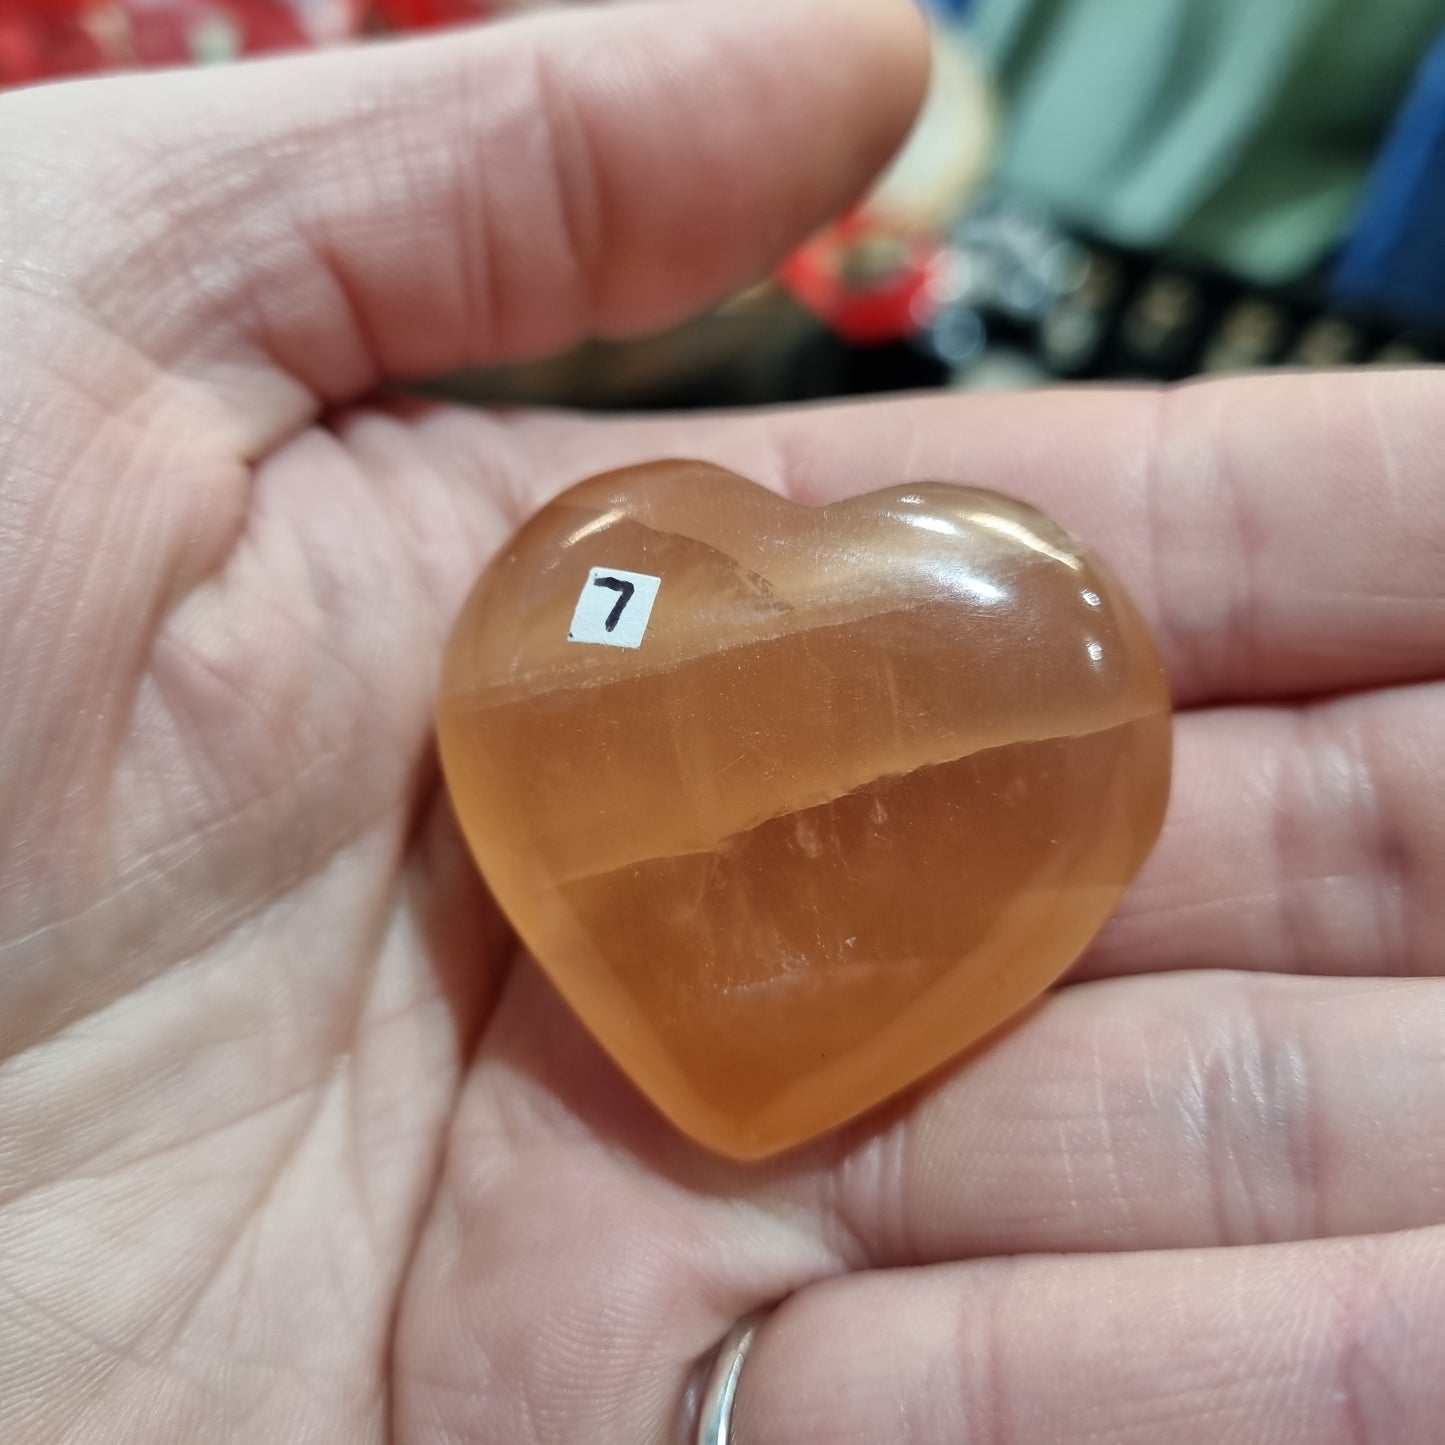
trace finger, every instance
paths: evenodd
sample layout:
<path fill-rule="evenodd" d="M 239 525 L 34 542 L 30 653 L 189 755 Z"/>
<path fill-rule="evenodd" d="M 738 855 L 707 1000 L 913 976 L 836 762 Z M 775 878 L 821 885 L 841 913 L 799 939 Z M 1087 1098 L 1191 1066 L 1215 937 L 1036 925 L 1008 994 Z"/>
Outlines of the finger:
<path fill-rule="evenodd" d="M 1332 981 L 1212 973 L 1114 981 L 1065 990 L 926 1089 L 793 1165 L 779 1180 L 783 1198 L 812 1207 L 827 1238 L 840 1234 L 857 1242 L 859 1260 L 872 1264 L 926 1263 L 969 1255 L 1238 1245 L 1388 1231 L 1445 1223 L 1445 984 L 1435 980 Z"/>
<path fill-rule="evenodd" d="M 1183 968 L 1231 968 L 1332 975 L 1445 975 L 1445 819 L 1439 803 L 1439 781 L 1445 774 L 1444 688 L 1436 685 L 1384 690 L 1302 708 L 1233 708 L 1183 714 L 1178 720 L 1173 793 L 1161 841 L 1113 921 L 1073 975 L 1078 978 Z"/>
<path fill-rule="evenodd" d="M 518 968 L 488 1028 L 483 1077 L 504 1081 L 529 1101 L 502 1142 L 476 1106 L 459 1115 L 458 1143 L 475 1159 L 538 1136 L 567 1141 L 580 1158 L 600 1138 L 609 1157 L 638 1162 L 704 1199 L 725 1198 L 825 1244 L 851 1267 L 911 1265 L 974 1255 L 1238 1245 L 1445 1225 L 1445 984 L 1435 980 L 1341 981 L 1214 973 L 1113 980 L 1063 990 L 941 1075 L 835 1134 L 762 1166 L 739 1167 L 687 1147 L 606 1058 L 533 967 Z"/>
<path fill-rule="evenodd" d="M 1346 984 L 1279 980 L 1280 993 L 1329 995 L 1323 1023 L 1300 1004 L 1297 1036 L 1275 1031 L 1271 1057 L 1230 1036 L 1226 999 L 1190 996 L 1200 977 L 1094 984 L 1052 1001 L 1042 1018 L 1066 1020 L 1087 996 L 1118 1002 L 1112 1018 L 1047 1029 L 1012 1063 L 990 1064 L 1023 1030 L 976 1058 L 946 1087 L 964 1090 L 920 1128 L 915 1149 L 904 1132 L 869 1126 L 767 1165 L 737 1166 L 690 1149 L 630 1088 L 530 967 L 513 971 L 456 1112 L 447 1169 L 401 1316 L 399 1410 L 429 1423 L 418 1439 L 663 1439 L 689 1365 L 741 1315 L 841 1271 L 923 1256 L 917 1242 L 958 1253 L 968 1247 L 1070 1249 L 1070 1215 L 1096 1232 L 1079 1249 L 1126 1248 L 1131 1190 L 1139 1192 L 1142 1219 L 1174 1192 L 1197 1211 L 1208 1173 L 1181 1157 L 1182 1178 L 1170 1180 L 1163 1160 L 1141 1168 L 1150 1137 L 1170 1130 L 1206 1132 L 1225 1166 L 1252 1169 L 1272 1144 L 1285 1145 L 1277 1099 L 1232 1102 L 1271 1068 L 1265 1091 L 1286 1089 L 1290 1060 L 1297 1060 L 1309 1087 L 1338 1060 L 1338 1098 L 1406 1049 L 1391 1028 L 1416 1018 L 1433 1036 L 1431 1062 L 1387 1101 L 1384 1089 L 1358 1100 L 1358 1118 L 1379 1125 L 1410 1114 L 1409 1098 L 1441 1095 L 1441 1013 L 1432 982 L 1372 984 L 1353 1008 Z M 1317 1134 L 1335 1178 L 1373 1173 L 1376 1193 L 1388 1196 L 1414 1160 L 1416 1200 L 1434 1186 L 1437 1212 L 1445 1193 L 1432 1142 L 1440 1127 L 1428 1105 L 1413 1136 L 1388 1130 L 1360 1152 L 1326 1123 Z M 1212 1197 L 1247 1221 L 1286 1230 L 1286 1200 L 1273 1158 L 1264 1160 L 1259 1205 L 1248 1203 L 1249 1179 L 1228 1176 Z M 1204 1109 L 1167 1077 L 1151 1083 L 1183 1049 L 1199 1050 L 1195 1084 L 1210 1096 Z M 869 1419 L 872 1430 L 837 1440 L 915 1440 Z M 1123 1059 L 1114 1080 L 1102 1075 L 1111 1051 Z M 1402 1153 L 1398 1173 L 1384 1165 L 1392 1146 Z M 1052 1223 L 1048 1245 L 1024 1244 Z M 597 1261 L 628 1258 L 620 1275 Z M 935 1106 L 913 1101 L 921 1120 Z M 965 1090 L 975 1074 L 988 1086 Z"/>
<path fill-rule="evenodd" d="M 1445 431 L 1445 372 L 1424 372 L 1223 380 L 1165 393 L 1082 389 L 1007 397 L 936 397 L 870 406 L 602 425 L 534 417 L 516 428 L 535 502 L 590 472 L 645 458 L 683 454 L 717 462 L 806 501 L 819 502 L 916 478 L 966 481 L 1016 494 L 1054 515 L 1105 557 L 1139 599 L 1157 632 L 1180 703 L 1308 694 L 1439 676 L 1445 665 L 1445 478 L 1436 462 Z"/>
<path fill-rule="evenodd" d="M 279 572 L 300 582 L 302 615 L 333 610 L 292 560 L 355 553 L 354 476 L 332 448 L 294 449 L 289 469 L 318 532 L 293 536 L 291 515 L 261 517 L 247 467 L 331 401 L 368 388 L 375 380 L 544 350 L 588 330 L 612 333 L 661 324 L 754 273 L 860 187 L 905 129 L 926 68 L 922 26 L 909 0 L 699 0 L 699 4 L 598 7 L 411 43 L 182 75 L 88 82 L 0 97 L 0 435 L 7 460 L 0 532 L 0 679 L 25 706 L 0 726 L 21 797 L 0 797 L 6 816 L 32 811 L 41 830 L 53 824 L 45 764 L 60 753 L 110 768 L 118 721 L 135 715 L 136 678 L 155 661 L 154 633 L 179 600 L 236 570 L 273 584 Z M 203 596 L 200 635 L 251 634 L 274 675 L 255 617 L 285 613 L 270 594 L 260 609 Z M 241 675 L 253 654 L 228 635 L 219 675 Z M 363 497 L 368 535 L 403 530 Z M 304 671 L 306 630 L 291 627 L 283 655 Z M 451 526 L 443 506 L 424 524 L 433 536 Z M 76 797 L 103 789 L 82 777 Z"/>
<path fill-rule="evenodd" d="M 10 221 L 112 334 L 166 372 L 197 380 L 236 403 L 250 454 L 269 448 L 318 397 L 331 401 L 364 392 L 378 380 L 545 353 L 587 333 L 620 334 L 662 326 L 763 272 L 789 245 L 853 197 L 903 137 L 927 73 L 924 28 L 908 0 L 702 0 L 685 6 L 621 5 L 544 16 L 418 42 L 274 61 L 227 71 L 93 82 L 6 100 L 10 127 L 40 158 L 9 164 L 37 198 L 36 216 Z M 57 173 L 83 226 L 54 213 Z"/>
<path fill-rule="evenodd" d="M 1445 1391 L 1437 1344 L 1445 1324 L 1445 1234 L 1430 1232 L 1254 1249 L 1087 1259 L 1024 1259 L 845 1277 L 811 1287 L 787 1302 L 760 1331 L 742 1369 L 734 1418 L 733 1445 L 873 1445 L 882 1440 L 911 1445 L 1001 1445 L 1008 1440 L 1053 1445 L 1220 1445 L 1357 1445 L 1363 1441 L 1426 1445 L 1438 1441 Z"/>

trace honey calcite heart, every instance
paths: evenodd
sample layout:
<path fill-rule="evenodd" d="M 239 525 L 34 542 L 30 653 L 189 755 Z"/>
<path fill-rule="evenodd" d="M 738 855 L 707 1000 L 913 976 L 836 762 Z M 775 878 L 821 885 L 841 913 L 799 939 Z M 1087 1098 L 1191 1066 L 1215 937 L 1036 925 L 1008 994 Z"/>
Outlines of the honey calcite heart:
<path fill-rule="evenodd" d="M 1033 1001 L 1076 960 L 1114 908 L 1160 832 L 1171 771 L 1170 703 L 1163 667 L 1138 612 L 1109 572 L 1038 511 L 994 493 L 942 484 L 912 484 L 819 508 L 795 505 L 733 474 L 696 462 L 663 462 L 597 477 L 560 496 L 527 524 L 476 585 L 448 647 L 438 720 L 443 769 L 466 837 L 503 910 L 587 1027 L 655 1105 L 692 1139 L 735 1159 L 762 1157 L 833 1128 L 920 1078 Z"/>

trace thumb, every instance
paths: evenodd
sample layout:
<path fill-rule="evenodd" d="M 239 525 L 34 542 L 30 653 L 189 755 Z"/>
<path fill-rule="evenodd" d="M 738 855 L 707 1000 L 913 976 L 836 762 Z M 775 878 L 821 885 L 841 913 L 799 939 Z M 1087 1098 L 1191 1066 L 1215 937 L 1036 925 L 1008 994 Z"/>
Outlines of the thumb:
<path fill-rule="evenodd" d="M 427 39 L 204 72 L 82 83 L 10 97 L 0 127 L 45 146 L 48 175 L 69 175 L 85 225 L 56 226 L 48 272 L 63 274 L 100 324 L 160 367 L 247 404 L 246 451 L 263 451 L 300 420 L 295 389 L 257 383 L 256 372 L 280 370 L 303 389 L 302 407 L 354 397 L 380 381 L 537 356 L 591 334 L 617 336 L 670 324 L 755 276 L 860 191 L 902 138 L 917 105 L 927 71 L 924 29 L 910 0 L 694 0 L 690 3 L 625 4 L 550 14 Z"/>

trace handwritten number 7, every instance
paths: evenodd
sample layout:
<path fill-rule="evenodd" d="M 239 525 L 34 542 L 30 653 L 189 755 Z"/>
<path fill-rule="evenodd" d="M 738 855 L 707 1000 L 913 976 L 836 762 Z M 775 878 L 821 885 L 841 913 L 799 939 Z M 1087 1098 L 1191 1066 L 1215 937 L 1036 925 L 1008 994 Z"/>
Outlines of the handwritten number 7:
<path fill-rule="evenodd" d="M 610 576 L 602 576 L 594 579 L 594 585 L 616 591 L 620 594 L 604 624 L 607 634 L 614 632 L 628 604 L 631 600 L 636 590 L 634 583 Z"/>

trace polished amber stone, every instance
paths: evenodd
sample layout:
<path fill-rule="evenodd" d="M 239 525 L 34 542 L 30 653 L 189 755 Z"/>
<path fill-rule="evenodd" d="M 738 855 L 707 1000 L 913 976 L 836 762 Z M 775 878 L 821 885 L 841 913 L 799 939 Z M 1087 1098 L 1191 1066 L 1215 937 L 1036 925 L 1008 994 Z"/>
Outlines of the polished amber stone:
<path fill-rule="evenodd" d="M 608 474 L 575 487 L 535 516 L 488 568 L 465 606 L 446 656 L 438 727 L 445 775 L 470 847 L 503 909 L 576 1013 L 638 1087 L 687 1135 L 725 1156 L 758 1158 L 827 1131 L 909 1085 L 1003 1023 L 1057 980 L 1105 922 L 1158 836 L 1168 792 L 1172 732 L 1165 672 L 1138 612 L 1108 571 L 1036 510 L 991 492 L 935 483 L 907 485 L 819 508 L 800 506 L 708 464 L 669 461 Z"/>

